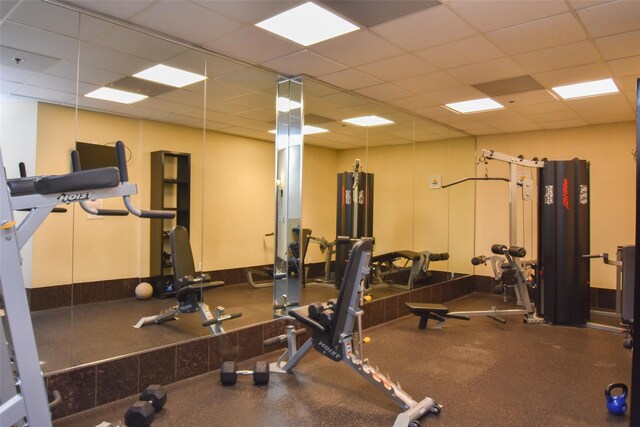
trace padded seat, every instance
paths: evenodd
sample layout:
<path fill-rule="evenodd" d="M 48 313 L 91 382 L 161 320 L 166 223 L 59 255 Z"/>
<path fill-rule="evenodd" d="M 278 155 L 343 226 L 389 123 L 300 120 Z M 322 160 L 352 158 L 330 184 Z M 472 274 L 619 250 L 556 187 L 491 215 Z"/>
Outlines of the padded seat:
<path fill-rule="evenodd" d="M 94 169 L 69 173 L 70 174 L 20 178 L 7 181 L 8 187 L 12 196 L 23 196 L 33 194 L 50 194 L 117 187 L 120 182 L 120 178 L 118 168 L 114 167 L 108 167 L 106 168 Z"/>
<path fill-rule="evenodd" d="M 445 305 L 434 303 L 428 303 L 406 302 L 405 304 L 411 313 L 420 317 L 419 329 L 426 329 L 427 323 L 430 318 L 441 323 L 445 321 L 445 318 L 453 318 L 461 320 L 469 320 L 468 316 L 449 314 L 449 310 Z"/>

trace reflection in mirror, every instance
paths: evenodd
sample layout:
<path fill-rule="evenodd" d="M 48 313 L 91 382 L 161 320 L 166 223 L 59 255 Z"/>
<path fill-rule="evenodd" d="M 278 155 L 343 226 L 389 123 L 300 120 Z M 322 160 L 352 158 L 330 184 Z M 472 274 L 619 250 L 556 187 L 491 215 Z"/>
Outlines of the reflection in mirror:
<path fill-rule="evenodd" d="M 69 154 L 75 142 L 75 117 L 73 111 L 76 101 L 79 13 L 41 2 L 23 2 L 13 7 L 2 8 L 3 20 L 0 30 L 2 64 L 0 69 L 2 98 L 0 142 L 8 177 L 19 177 L 18 162 L 24 162 L 27 176 L 69 173 Z M 57 310 L 54 317 L 46 316 L 42 310 L 58 306 L 70 306 L 72 302 L 70 288 L 55 285 L 71 282 L 73 236 L 72 207 L 67 207 L 67 212 L 51 213 L 21 251 L 22 267 L 29 296 L 36 339 L 45 371 L 69 367 L 72 363 L 71 344 L 72 316 L 70 309 Z M 58 110 L 49 120 L 41 120 L 51 111 L 49 105 L 36 102 L 44 96 L 52 103 L 67 106 Z M 63 141 L 62 148 L 51 140 Z M 16 213 L 16 218 L 21 221 L 23 213 Z M 41 16 L 47 16 L 47 21 L 40 20 Z"/>
<path fill-rule="evenodd" d="M 189 159 L 189 236 L 196 271 L 225 282 L 225 286 L 205 292 L 202 299 L 211 306 L 224 306 L 227 313 L 242 313 L 242 317 L 224 323 L 226 331 L 273 318 L 273 280 L 265 278 L 266 288 L 255 288 L 247 282 L 246 270 L 273 266 L 275 254 L 274 140 L 277 75 L 139 31 L 87 13 L 80 16 L 66 8 L 42 2 L 20 2 L 0 28 L 2 48 L 34 52 L 49 58 L 38 58 L 39 69 L 30 71 L 2 63 L 2 91 L 30 97 L 31 118 L 19 122 L 29 124 L 36 174 L 69 172 L 69 153 L 78 141 L 107 147 L 121 139 L 129 146 L 129 179 L 139 187 L 133 203 L 145 209 L 167 207 L 182 211 L 177 205 L 156 205 L 155 189 L 168 201 L 185 192 L 183 178 L 173 157 L 159 187 L 151 171 L 153 152 L 187 154 Z M 304 79 L 304 123 L 327 131 L 305 136 L 301 227 L 311 230 L 303 278 L 308 278 L 299 298 L 301 305 L 337 296 L 333 250 L 337 234 L 338 174 L 351 173 L 358 158 L 364 172 L 375 175 L 373 213 L 377 255 L 403 251 L 450 252 L 450 260 L 433 263 L 428 271 L 465 272 L 473 245 L 472 239 L 456 231 L 474 227 L 472 205 L 453 208 L 454 192 L 427 190 L 429 175 L 451 176 L 473 166 L 473 141 L 462 134 L 313 80 Z M 34 239 L 31 302 L 45 372 L 211 334 L 197 314 L 182 315 L 179 320 L 135 329 L 133 324 L 176 303 L 170 291 L 171 269 L 162 269 L 163 253 L 171 254 L 159 235 L 179 220 L 162 222 L 159 233 L 153 229 L 160 222 L 128 217 L 94 219 L 77 207 L 45 221 L 46 233 Z M 207 76 L 204 81 L 155 93 L 150 82 L 142 88 L 150 97 L 132 104 L 121 104 L 86 97 L 92 90 L 111 85 L 131 89 L 133 74 L 160 63 Z M 405 290 L 388 285 L 408 285 L 408 270 L 383 276 L 372 292 L 375 299 Z M 375 114 L 392 120 L 395 124 L 373 128 L 343 123 L 343 119 Z M 58 31 L 54 34 L 43 27 L 26 34 L 29 16 L 50 16 Z M 133 293 L 140 282 L 151 282 L 157 297 L 138 301 Z M 63 37 L 70 49 L 56 50 L 65 43 L 47 44 L 60 36 L 60 31 L 71 32 Z M 102 200 L 101 208 L 121 209 L 120 200 Z M 70 12 L 75 14 L 76 24 L 57 25 Z M 53 8 L 45 13 L 30 13 L 30 7 Z M 454 198 L 472 204 L 473 193 Z M 3 136 L 8 118 L 3 102 Z M 26 45 L 37 39 L 42 45 Z M 69 307 L 73 299 L 73 320 Z M 439 278 L 433 273 L 429 283 Z"/>
<path fill-rule="evenodd" d="M 306 252 L 307 235 L 302 227 L 302 183 L 303 161 L 303 98 L 302 93 L 303 83 L 301 79 L 287 79 L 278 82 L 276 110 L 276 132 L 275 155 L 276 159 L 275 174 L 276 221 L 275 228 L 275 251 L 273 281 L 273 299 L 274 313 L 276 317 L 286 315 L 289 309 L 300 304 L 300 292 L 304 278 L 304 256 Z"/>

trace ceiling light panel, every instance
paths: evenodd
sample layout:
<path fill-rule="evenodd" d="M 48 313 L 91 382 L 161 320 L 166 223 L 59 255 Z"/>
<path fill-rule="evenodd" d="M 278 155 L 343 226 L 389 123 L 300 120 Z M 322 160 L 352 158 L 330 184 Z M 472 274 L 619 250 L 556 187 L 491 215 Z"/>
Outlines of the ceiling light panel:
<path fill-rule="evenodd" d="M 309 125 L 304 125 L 303 128 L 303 134 L 306 135 L 310 135 L 329 132 L 327 129 Z M 269 133 L 276 134 L 276 131 L 277 130 L 273 129 L 268 131 Z"/>
<path fill-rule="evenodd" d="M 207 77 L 194 73 L 160 64 L 157 65 L 133 75 L 133 77 L 151 81 L 162 84 L 179 88 L 207 79 Z"/>
<path fill-rule="evenodd" d="M 351 118 L 342 120 L 342 122 L 358 126 L 365 127 L 381 126 L 393 124 L 396 122 L 377 116 L 373 115 L 368 116 L 364 116 Z"/>
<path fill-rule="evenodd" d="M 504 108 L 501 104 L 489 98 L 482 98 L 478 99 L 453 103 L 445 104 L 445 108 L 446 107 L 456 112 L 465 114 L 500 109 Z"/>
<path fill-rule="evenodd" d="M 564 99 L 571 99 L 615 93 L 620 92 L 611 78 L 605 79 L 568 85 L 553 87 L 552 90 Z"/>
<path fill-rule="evenodd" d="M 103 87 L 86 94 L 85 97 L 93 98 L 115 102 L 127 104 L 131 104 L 143 100 L 148 96 L 115 89 Z"/>
<path fill-rule="evenodd" d="M 255 25 L 259 27 L 295 42 L 304 46 L 308 46 L 354 31 L 360 29 L 357 26 L 326 10 L 311 2 L 307 2 L 299 6 L 260 22 Z"/>

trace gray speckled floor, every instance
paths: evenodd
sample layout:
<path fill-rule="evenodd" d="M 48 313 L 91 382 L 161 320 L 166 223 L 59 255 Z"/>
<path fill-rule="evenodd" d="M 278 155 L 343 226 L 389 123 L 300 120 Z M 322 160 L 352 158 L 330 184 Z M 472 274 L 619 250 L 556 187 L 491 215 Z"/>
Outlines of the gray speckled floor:
<path fill-rule="evenodd" d="M 628 417 L 609 416 L 604 403 L 603 389 L 611 382 L 631 382 L 631 351 L 622 348 L 622 336 L 592 329 L 544 325 L 525 325 L 512 316 L 506 326 L 484 317 L 463 321 L 448 320 L 442 329 L 417 330 L 418 317 L 408 316 L 367 331 L 373 342 L 365 347 L 365 355 L 384 372 L 389 372 L 416 401 L 429 395 L 445 406 L 439 416 L 430 415 L 423 419 L 422 425 L 465 426 L 517 426 L 542 425 L 547 427 L 628 425 Z M 168 386 L 169 398 L 164 410 L 156 415 L 155 427 L 195 425 L 202 426 L 391 426 L 399 410 L 395 404 L 342 363 L 335 363 L 312 351 L 298 366 L 292 375 L 272 374 L 270 385 L 256 388 L 249 378 L 242 378 L 233 388 L 222 387 L 215 372 Z M 136 397 L 132 397 L 54 422 L 56 427 L 94 426 L 104 420 L 117 423 Z M 480 309 L 501 303 L 495 295 L 473 294 L 449 303 L 450 309 Z M 272 353 L 267 359 L 274 361 L 280 353 Z M 249 361 L 240 366 L 250 367 Z"/>
<path fill-rule="evenodd" d="M 151 325 L 138 329 L 132 327 L 141 317 L 152 316 L 175 304 L 175 299 L 153 299 L 142 301 L 132 298 L 120 300 L 79 305 L 35 312 L 32 316 L 40 360 L 45 373 L 51 372 L 69 367 L 144 350 L 209 334 L 208 329 L 201 326 L 200 313 L 181 315 L 178 321 L 171 321 L 158 325 Z M 231 330 L 272 319 L 272 287 L 256 289 L 247 284 L 238 284 L 211 290 L 205 293 L 205 301 L 212 310 L 219 305 L 225 306 L 227 313 L 242 312 L 242 317 L 224 323 L 225 330 Z M 327 300 L 339 295 L 335 287 L 319 287 L 310 285 L 302 291 L 302 304 Z M 374 290 L 374 299 L 402 292 L 389 287 L 381 287 Z"/>

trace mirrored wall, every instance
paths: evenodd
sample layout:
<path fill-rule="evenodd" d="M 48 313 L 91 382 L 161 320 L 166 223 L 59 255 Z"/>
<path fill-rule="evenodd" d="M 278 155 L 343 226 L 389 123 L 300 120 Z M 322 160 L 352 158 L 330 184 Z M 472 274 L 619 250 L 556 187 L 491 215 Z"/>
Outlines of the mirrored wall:
<path fill-rule="evenodd" d="M 71 171 L 70 153 L 78 148 L 83 169 L 100 166 L 106 155 L 92 155 L 87 145 L 111 150 L 117 140 L 125 142 L 129 180 L 137 184 L 138 194 L 131 199 L 141 209 L 164 209 L 175 213 L 174 220 L 142 219 L 132 216 L 94 216 L 74 204 L 66 206 L 67 212 L 49 215 L 23 254 L 36 337 L 45 373 L 210 334 L 199 313 L 181 314 L 176 320 L 134 328 L 143 318 L 158 314 L 174 305 L 169 233 L 176 224 L 188 229 L 195 269 L 227 284 L 203 293 L 201 299 L 213 309 L 224 305 L 226 313 L 242 313 L 242 317 L 223 323 L 226 331 L 272 319 L 275 213 L 278 187 L 275 166 L 276 91 L 282 76 L 131 28 L 99 16 L 35 0 L 4 9 L 0 35 L 2 54 L 2 150 L 9 176 L 17 176 L 17 161 L 26 162 L 28 174 L 62 174 Z M 428 187 L 432 175 L 448 181 L 475 174 L 475 139 L 455 130 L 303 77 L 303 124 L 321 129 L 321 133 L 304 135 L 301 228 L 309 230 L 308 248 L 300 254 L 306 264 L 300 305 L 337 296 L 331 252 L 337 232 L 338 174 L 353 172 L 357 158 L 362 171 L 373 175 L 372 222 L 376 256 L 397 252 L 448 253 L 448 259 L 432 262 L 422 283 L 408 284 L 406 276 L 382 275 L 371 284 L 373 299 L 407 291 L 407 286 L 424 286 L 472 271 L 474 212 L 474 185 L 439 190 Z M 160 64 L 202 76 L 202 80 L 179 87 L 146 81 L 133 75 Z M 127 91 L 146 96 L 142 101 L 125 104 L 85 96 L 102 87 Z M 350 125 L 345 119 L 373 115 L 390 120 L 385 126 Z M 123 209 L 122 200 L 111 199 L 92 202 L 95 209 Z M 155 296 L 143 300 L 135 297 L 135 289 L 147 282 Z"/>

